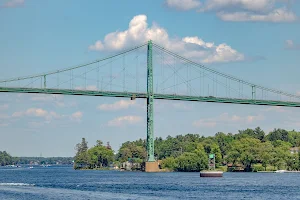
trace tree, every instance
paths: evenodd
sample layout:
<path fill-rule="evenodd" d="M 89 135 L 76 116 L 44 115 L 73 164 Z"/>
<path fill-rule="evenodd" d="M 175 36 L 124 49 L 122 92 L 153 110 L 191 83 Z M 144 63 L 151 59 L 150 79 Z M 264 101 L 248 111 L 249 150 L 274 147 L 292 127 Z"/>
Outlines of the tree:
<path fill-rule="evenodd" d="M 235 135 L 236 138 L 239 139 L 246 137 L 249 137 L 259 139 L 261 141 L 263 141 L 265 136 L 265 134 L 263 130 L 262 131 L 260 127 L 258 127 L 253 130 L 254 129 L 239 130 L 239 134 Z"/>
<path fill-rule="evenodd" d="M 274 168 L 281 169 L 287 168 L 289 169 L 300 168 L 299 159 L 291 155 L 289 149 L 293 146 L 300 145 L 300 133 L 295 131 L 287 131 L 283 129 L 275 129 L 265 136 L 265 133 L 259 126 L 258 128 L 241 130 L 236 134 L 229 133 L 227 134 L 220 132 L 216 133 L 214 137 L 212 136 L 206 137 L 195 134 L 178 135 L 174 137 L 168 136 L 164 139 L 160 137 L 155 139 L 155 147 L 154 152 L 157 159 L 162 160 L 162 166 L 167 167 L 174 168 L 174 170 L 182 171 L 186 170 L 191 171 L 195 170 L 196 162 L 199 170 L 207 168 L 208 154 L 213 153 L 215 156 L 216 166 L 225 165 L 227 160 L 227 164 L 242 165 L 246 171 L 252 171 L 253 164 L 263 165 L 261 166 L 256 166 L 267 170 L 269 165 L 274 166 Z M 145 162 L 146 154 L 146 141 L 141 139 L 131 142 L 127 142 L 123 143 L 116 157 L 119 162 L 123 162 L 129 159 L 143 159 Z"/>
<path fill-rule="evenodd" d="M 97 140 L 95 146 L 89 149 L 88 150 L 87 141 L 83 137 L 81 143 L 77 144 L 76 146 L 77 152 L 75 158 L 75 163 L 74 167 L 77 168 L 91 168 L 89 169 L 107 167 L 110 165 L 114 158 L 114 154 L 112 149 L 105 146 L 104 146 L 102 141 L 101 140 Z"/>
<path fill-rule="evenodd" d="M 300 147 L 300 133 L 293 130 L 294 131 L 289 131 L 288 134 L 288 142 L 292 144 L 294 148 L 295 147 Z"/>
<path fill-rule="evenodd" d="M 208 163 L 208 157 L 204 150 L 204 147 L 201 145 L 199 145 L 196 150 L 192 153 L 190 152 L 186 152 L 179 156 L 175 161 L 177 165 L 176 168 L 177 171 L 194 172 L 198 172 L 202 170 L 207 169 Z"/>
<path fill-rule="evenodd" d="M 201 170 L 200 169 L 199 164 L 198 157 L 196 153 L 192 153 L 186 152 L 177 158 L 176 157 L 176 161 L 178 164 L 176 170 L 177 168 L 177 171 L 193 172 Z"/>
<path fill-rule="evenodd" d="M 104 143 L 100 140 L 97 140 L 96 142 L 96 146 L 102 146 L 103 144 Z"/>
<path fill-rule="evenodd" d="M 177 168 L 177 163 L 175 158 L 173 157 L 169 157 L 167 158 L 163 160 L 162 159 L 161 167 L 165 169 L 176 170 Z"/>
<path fill-rule="evenodd" d="M 273 141 L 274 148 L 274 152 L 272 160 L 272 164 L 274 167 L 275 168 L 279 169 L 283 169 L 287 167 L 287 163 L 290 158 L 290 153 L 289 149 L 290 149 L 291 145 L 290 143 L 279 140 L 275 140 L 277 141 Z"/>
<path fill-rule="evenodd" d="M 87 144 L 87 140 L 86 142 L 85 138 L 82 138 L 82 142 L 77 144 L 75 150 L 76 148 L 77 152 L 75 158 L 75 163 L 79 164 L 80 166 L 80 167 L 88 165 L 89 161 L 89 157 L 87 153 L 88 148 Z M 75 168 L 77 168 L 76 165 Z"/>
<path fill-rule="evenodd" d="M 234 141 L 232 144 L 229 154 L 227 158 L 227 161 L 235 163 L 236 162 L 242 163 L 246 171 L 252 171 L 252 164 L 257 163 L 259 159 L 261 144 L 260 140 L 252 138 L 242 138 L 242 139 Z"/>
<path fill-rule="evenodd" d="M 227 135 L 221 132 L 217 132 L 219 133 L 215 134 L 215 139 L 219 146 L 221 153 L 222 159 L 224 159 L 225 155 L 226 155 L 231 142 L 233 141 L 233 137 L 231 135 Z"/>
<path fill-rule="evenodd" d="M 78 155 L 82 153 L 87 151 L 88 149 L 87 142 L 84 137 L 83 139 L 82 137 L 82 139 L 81 143 L 79 143 L 77 144 L 75 150 L 76 148 L 77 152 L 76 155 Z"/>
<path fill-rule="evenodd" d="M 266 172 L 267 168 L 267 165 L 270 164 L 271 164 L 271 160 L 274 156 L 274 148 L 271 142 L 267 141 L 269 142 L 265 142 L 263 146 L 262 144 L 262 148 L 260 154 L 260 160 L 262 164 L 262 165 L 265 169 Z"/>
<path fill-rule="evenodd" d="M 203 170 L 208 168 L 208 156 L 205 152 L 204 148 L 202 144 L 200 144 L 196 147 L 198 148 L 194 151 L 197 155 L 198 163 L 198 167 L 199 171 Z"/>
<path fill-rule="evenodd" d="M 107 148 L 104 146 L 96 146 L 91 148 L 90 148 L 87 153 L 89 158 L 89 167 L 91 168 L 95 168 L 108 167 L 111 162 L 113 161 L 114 155 L 113 151 L 112 150 Z"/>
<path fill-rule="evenodd" d="M 222 161 L 222 157 L 220 149 L 218 145 L 214 143 L 211 147 L 211 152 L 209 153 L 215 154 L 215 161 L 216 167 L 219 167 L 220 166 Z"/>
<path fill-rule="evenodd" d="M 297 170 L 300 171 L 300 152 L 298 152 L 298 166 Z"/>
<path fill-rule="evenodd" d="M 128 161 L 129 158 L 132 158 L 132 153 L 130 149 L 128 148 L 121 148 L 119 151 L 118 155 L 117 153 L 117 158 L 120 162 L 124 162 Z"/>
<path fill-rule="evenodd" d="M 261 140 L 259 141 L 264 141 L 265 136 L 265 132 L 259 127 L 258 127 L 254 129 L 254 136 L 255 138 Z"/>
<path fill-rule="evenodd" d="M 13 164 L 13 160 L 12 156 L 5 151 L 1 152 L 0 150 L 0 166 L 10 165 Z"/>
<path fill-rule="evenodd" d="M 298 155 L 296 154 L 289 154 L 286 160 L 287 169 L 290 170 L 298 170 Z"/>
<path fill-rule="evenodd" d="M 145 160 L 147 156 L 147 154 L 146 150 L 144 146 L 138 146 L 135 142 L 129 143 L 131 142 L 127 142 L 123 144 L 122 144 L 121 148 L 120 148 L 118 153 L 117 156 L 116 155 L 118 161 L 123 162 L 128 161 L 128 159 L 138 159 Z M 141 145 L 143 145 L 142 143 Z"/>
<path fill-rule="evenodd" d="M 268 140 L 273 142 L 274 141 L 280 140 L 283 141 L 288 142 L 289 136 L 288 138 L 289 133 L 286 130 L 282 129 L 275 129 L 267 135 L 267 138 Z"/>

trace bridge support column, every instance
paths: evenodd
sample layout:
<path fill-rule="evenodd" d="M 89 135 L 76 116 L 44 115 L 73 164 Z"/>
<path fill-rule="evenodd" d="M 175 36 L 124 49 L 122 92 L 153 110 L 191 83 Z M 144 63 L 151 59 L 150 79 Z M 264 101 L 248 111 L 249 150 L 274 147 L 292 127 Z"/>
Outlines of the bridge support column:
<path fill-rule="evenodd" d="M 153 75 L 152 56 L 152 43 L 151 39 L 148 43 L 147 56 L 147 161 L 150 162 L 155 162 L 154 153 L 154 143 L 153 124 Z M 147 169 L 147 166 L 153 166 L 150 164 L 146 164 Z M 150 170 L 145 169 L 148 171 Z"/>

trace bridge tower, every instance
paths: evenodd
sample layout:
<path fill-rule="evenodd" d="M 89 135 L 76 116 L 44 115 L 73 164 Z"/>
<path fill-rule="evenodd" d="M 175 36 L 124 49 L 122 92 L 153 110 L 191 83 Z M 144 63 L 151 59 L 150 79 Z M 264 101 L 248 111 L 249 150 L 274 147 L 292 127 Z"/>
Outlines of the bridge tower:
<path fill-rule="evenodd" d="M 153 90 L 153 75 L 152 54 L 152 40 L 148 41 L 147 52 L 147 161 L 145 167 L 145 171 L 148 172 L 155 172 L 159 171 L 158 166 L 158 162 L 155 161 L 154 154 L 154 144 L 153 115 L 153 101 L 154 97 Z"/>

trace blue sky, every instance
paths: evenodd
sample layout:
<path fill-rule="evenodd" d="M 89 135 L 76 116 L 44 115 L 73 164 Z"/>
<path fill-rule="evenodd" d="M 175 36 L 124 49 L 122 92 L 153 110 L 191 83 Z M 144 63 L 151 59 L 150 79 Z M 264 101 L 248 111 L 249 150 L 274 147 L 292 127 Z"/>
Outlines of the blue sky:
<path fill-rule="evenodd" d="M 68 67 L 94 60 L 135 45 L 140 44 L 150 39 L 185 56 L 226 73 L 269 87 L 276 88 L 295 94 L 300 94 L 299 70 L 300 54 L 300 5 L 299 1 L 277 0 L 234 0 L 199 0 L 133 1 L 101 1 L 53 0 L 49 1 L 27 0 L 0 0 L 0 71 L 0 79 L 29 75 Z M 84 136 L 92 147 L 98 138 L 105 142 L 109 141 L 116 151 L 122 142 L 146 137 L 146 123 L 145 100 L 132 101 L 117 98 L 19 94 L 1 94 L 0 96 L 0 150 L 6 150 L 15 156 L 74 156 L 74 145 Z M 165 137 L 169 135 L 196 133 L 207 136 L 212 135 L 219 131 L 236 133 L 240 129 L 253 128 L 259 126 L 268 132 L 274 128 L 282 128 L 299 130 L 300 110 L 293 108 L 266 107 L 222 104 L 155 101 L 155 136 Z M 202 47 L 199 51 L 190 48 L 189 43 Z"/>

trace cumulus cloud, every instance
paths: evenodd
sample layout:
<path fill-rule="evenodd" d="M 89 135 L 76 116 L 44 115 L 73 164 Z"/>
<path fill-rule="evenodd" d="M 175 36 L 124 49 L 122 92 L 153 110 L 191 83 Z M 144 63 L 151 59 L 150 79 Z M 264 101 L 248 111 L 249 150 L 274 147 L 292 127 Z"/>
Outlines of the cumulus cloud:
<path fill-rule="evenodd" d="M 214 49 L 214 51 L 206 55 L 202 62 L 206 63 L 221 62 L 244 61 L 245 57 L 245 56 L 229 46 L 225 44 L 221 44 L 217 46 L 214 45 L 214 43 L 207 43 L 197 37 L 186 37 L 182 39 L 185 43 L 195 44 L 204 48 L 205 49 Z M 187 50 L 186 55 L 189 57 L 193 57 L 193 56 L 189 54 L 196 54 L 194 55 L 199 56 L 201 55 L 196 52 L 188 51 Z M 202 53 L 200 52 L 198 52 L 198 53 Z"/>
<path fill-rule="evenodd" d="M 75 112 L 71 114 L 65 114 L 67 115 L 57 113 L 53 111 L 43 110 L 45 109 L 39 108 L 29 108 L 28 110 L 15 112 L 8 118 L 10 118 L 33 117 L 44 119 L 41 121 L 35 121 L 34 119 L 30 118 L 27 119 L 32 120 L 34 121 L 29 121 L 28 123 L 30 127 L 38 127 L 43 125 L 48 124 L 55 120 L 68 120 L 78 122 L 80 122 L 83 116 L 83 113 L 79 111 Z M 1 115 L 0 118 L 1 120 Z"/>
<path fill-rule="evenodd" d="M 47 111 L 43 109 L 39 108 L 30 108 L 25 111 L 21 111 L 15 112 L 12 114 L 12 117 L 20 117 L 27 116 L 36 117 L 40 117 L 44 118 L 48 120 L 55 118 L 59 118 L 62 117 L 62 116 L 53 111 Z"/>
<path fill-rule="evenodd" d="M 138 116 L 122 116 L 117 118 L 116 118 L 112 120 L 107 123 L 108 126 L 122 126 L 132 124 L 130 125 L 140 123 L 142 121 L 142 117 Z"/>
<path fill-rule="evenodd" d="M 9 0 L 5 2 L 1 7 L 9 8 L 21 6 L 25 3 L 25 0 Z"/>
<path fill-rule="evenodd" d="M 292 1 L 286 0 L 206 0 L 196 8 L 189 8 L 194 9 L 200 12 L 214 12 L 221 20 L 226 21 L 231 21 L 235 22 L 244 21 L 271 22 L 275 23 L 280 22 L 293 22 L 298 19 L 295 13 L 291 11 L 291 10 L 287 8 Z M 181 2 L 181 5 L 176 4 L 178 7 L 183 6 L 184 2 Z M 171 8 L 175 8 L 177 7 L 168 6 Z"/>
<path fill-rule="evenodd" d="M 245 56 L 241 53 L 234 49 L 230 46 L 224 43 L 220 44 L 216 44 L 213 42 L 206 42 L 200 38 L 196 36 L 191 36 L 185 37 L 181 39 L 177 38 L 170 38 L 166 30 L 158 25 L 154 23 L 151 27 L 148 27 L 147 19 L 147 15 L 137 15 L 130 21 L 128 29 L 124 31 L 118 31 L 110 33 L 106 35 L 103 41 L 99 40 L 89 47 L 90 50 L 105 51 L 117 51 L 131 46 L 138 45 L 149 40 L 152 40 L 160 45 L 179 53 L 191 59 L 205 63 L 232 62 L 237 61 L 241 61 L 245 60 Z"/>
<path fill-rule="evenodd" d="M 254 116 L 248 116 L 246 117 L 246 121 L 247 123 L 251 123 L 255 121 L 259 121 L 264 120 L 264 116 L 260 115 L 256 115 Z"/>
<path fill-rule="evenodd" d="M 272 9 L 273 8 L 275 3 L 276 3 L 276 0 L 206 0 L 202 7 L 198 10 L 201 12 L 210 11 L 216 11 L 225 10 L 229 11 L 235 9 L 251 11 L 260 11 L 260 12 Z"/>
<path fill-rule="evenodd" d="M 245 12 L 232 12 L 234 13 L 220 12 L 216 15 L 224 21 L 234 21 L 238 22 L 247 21 L 252 21 L 271 22 L 292 22 L 297 20 L 297 16 L 292 12 L 284 8 L 280 8 L 265 14 L 260 14 Z"/>
<path fill-rule="evenodd" d="M 79 111 L 78 111 L 74 113 L 69 117 L 73 120 L 76 121 L 81 121 L 82 117 L 83 117 L 83 113 Z"/>
<path fill-rule="evenodd" d="M 197 8 L 201 5 L 201 2 L 198 0 L 166 0 L 165 3 L 166 6 L 170 8 L 175 8 L 173 9 L 185 11 Z"/>
<path fill-rule="evenodd" d="M 300 43 L 296 43 L 292 40 L 286 40 L 285 44 L 285 48 L 291 50 L 300 50 Z"/>
<path fill-rule="evenodd" d="M 226 123 L 226 124 L 245 123 L 252 123 L 255 121 L 259 121 L 264 120 L 264 117 L 261 115 L 252 115 L 241 117 L 243 116 L 233 115 L 229 115 L 228 113 L 224 113 L 219 116 L 215 118 L 201 119 L 193 122 L 193 125 L 197 127 L 205 127 L 212 128 L 218 125 L 218 124 L 222 124 Z"/>
<path fill-rule="evenodd" d="M 123 109 L 127 109 L 131 106 L 135 105 L 136 103 L 136 101 L 130 100 L 121 100 L 114 103 L 110 104 L 102 104 L 97 107 L 99 110 L 110 111 L 114 111 Z"/>
<path fill-rule="evenodd" d="M 263 110 L 268 112 L 270 112 L 268 111 L 283 113 L 288 111 L 283 108 L 284 107 L 279 106 L 275 106 L 273 107 L 269 107 Z"/>

